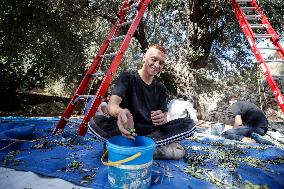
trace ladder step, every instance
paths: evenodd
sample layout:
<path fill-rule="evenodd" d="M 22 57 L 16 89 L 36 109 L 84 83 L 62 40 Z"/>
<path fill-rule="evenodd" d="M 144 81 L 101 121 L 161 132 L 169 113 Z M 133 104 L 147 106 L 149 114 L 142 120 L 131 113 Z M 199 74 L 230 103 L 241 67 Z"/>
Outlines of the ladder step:
<path fill-rule="evenodd" d="M 90 75 L 94 76 L 92 77 L 97 77 L 104 76 L 106 74 L 102 72 L 98 72 Z"/>
<path fill-rule="evenodd" d="M 94 95 L 77 95 L 79 98 L 84 99 L 89 99 L 94 97 Z"/>
<path fill-rule="evenodd" d="M 284 60 L 279 60 L 281 59 L 277 60 L 264 60 L 264 62 L 279 62 L 284 63 Z"/>
<path fill-rule="evenodd" d="M 276 80 L 280 80 L 284 79 L 284 75 L 272 75 L 273 79 Z M 284 91 L 283 90 L 283 92 L 284 92 Z"/>
<path fill-rule="evenodd" d="M 120 35 L 122 36 L 118 36 L 110 39 L 110 41 L 114 41 L 122 39 L 126 38 L 125 37 L 125 35 Z"/>
<path fill-rule="evenodd" d="M 123 9 L 124 12 L 131 10 L 129 11 L 133 12 L 133 10 L 136 11 L 135 8 L 137 8 L 139 3 L 137 2 L 128 7 Z"/>
<path fill-rule="evenodd" d="M 106 54 L 99 56 L 102 57 L 113 57 L 117 54 L 115 53 L 108 53 L 110 54 Z"/>
<path fill-rule="evenodd" d="M 278 35 L 272 34 L 255 34 L 254 37 L 257 38 L 268 38 L 275 37 Z"/>
<path fill-rule="evenodd" d="M 245 3 L 252 2 L 252 0 L 236 0 L 237 3 Z"/>
<path fill-rule="evenodd" d="M 128 25 L 130 25 L 133 21 L 132 20 L 127 22 L 122 23 L 119 25 L 120 27 Z"/>
<path fill-rule="evenodd" d="M 283 80 L 284 79 L 284 75 L 272 75 L 273 79 L 278 80 Z M 284 90 L 282 91 L 283 93 L 284 91 Z"/>
<path fill-rule="evenodd" d="M 245 15 L 246 19 L 249 20 L 259 20 L 261 17 L 261 15 Z"/>
<path fill-rule="evenodd" d="M 242 10 L 244 14 L 248 13 L 247 14 L 255 12 L 253 11 L 255 10 L 251 10 L 247 9 L 248 10 Z"/>
<path fill-rule="evenodd" d="M 242 10 L 255 10 L 257 8 L 255 7 L 241 7 Z"/>
<path fill-rule="evenodd" d="M 258 49 L 262 49 L 275 50 L 280 50 L 280 48 L 276 47 L 258 47 Z"/>
<path fill-rule="evenodd" d="M 94 97 L 94 95 L 76 95 L 76 97 L 73 102 L 72 104 L 74 105 L 76 103 L 80 100 L 90 99 Z"/>
<path fill-rule="evenodd" d="M 250 27 L 253 29 L 264 29 L 268 28 L 268 25 L 266 24 L 250 24 Z"/>

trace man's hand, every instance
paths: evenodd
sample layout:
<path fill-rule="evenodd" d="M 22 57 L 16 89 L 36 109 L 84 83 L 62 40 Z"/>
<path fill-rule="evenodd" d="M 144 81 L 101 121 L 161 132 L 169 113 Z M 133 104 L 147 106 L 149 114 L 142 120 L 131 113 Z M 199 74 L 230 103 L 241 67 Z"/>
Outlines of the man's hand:
<path fill-rule="evenodd" d="M 126 138 L 134 139 L 134 137 L 130 135 L 132 134 L 126 129 L 132 129 L 134 128 L 134 124 L 133 117 L 128 109 L 123 109 L 119 106 L 122 100 L 122 98 L 121 97 L 116 95 L 112 95 L 110 98 L 107 108 L 109 114 L 114 117 L 117 117 L 117 124 L 119 129 L 123 136 L 128 137 Z"/>
<path fill-rule="evenodd" d="M 123 136 L 124 136 L 130 139 L 134 139 L 134 138 L 131 134 L 127 129 L 132 129 L 134 128 L 134 124 L 133 117 L 129 110 L 127 109 L 121 109 L 118 115 L 118 117 L 117 124 L 119 129 Z"/>
<path fill-rule="evenodd" d="M 156 110 L 158 111 L 152 111 L 151 114 L 151 119 L 154 125 L 162 125 L 166 123 L 167 121 L 167 114 L 162 112 L 161 110 Z"/>
<path fill-rule="evenodd" d="M 244 137 L 241 141 L 243 142 L 250 143 L 256 143 L 256 141 L 255 140 L 248 137 Z"/>

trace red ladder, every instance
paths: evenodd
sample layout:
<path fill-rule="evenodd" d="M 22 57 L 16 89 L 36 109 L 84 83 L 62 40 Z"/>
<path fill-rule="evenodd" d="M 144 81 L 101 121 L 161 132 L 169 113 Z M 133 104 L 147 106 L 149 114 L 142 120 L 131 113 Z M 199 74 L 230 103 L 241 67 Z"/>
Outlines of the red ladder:
<path fill-rule="evenodd" d="M 87 112 L 86 112 L 80 125 L 77 131 L 77 135 L 84 136 L 88 129 L 88 122 L 93 116 L 97 110 L 102 100 L 102 98 L 105 94 L 115 74 L 120 63 L 137 28 L 150 1 L 151 0 L 125 0 L 120 8 L 118 13 L 119 17 L 116 22 L 111 31 L 102 45 L 98 52 L 96 56 L 93 60 L 91 65 L 72 98 L 67 107 L 63 113 L 57 125 L 53 132 L 54 135 L 59 130 L 63 130 L 71 115 L 74 110 L 77 106 L 80 99 L 85 99 L 93 98 L 91 105 Z M 84 93 L 88 87 L 88 86 L 91 81 L 97 79 L 93 77 L 105 75 L 102 82 L 97 91 L 95 96 L 88 95 L 84 95 Z M 109 68 L 105 74 L 97 72 L 103 58 L 113 58 Z M 122 41 L 116 52 L 106 53 L 111 42 L 118 40 L 122 40 Z M 126 35 L 120 36 L 116 36 L 120 28 L 130 25 Z M 134 13 L 132 12 L 136 13 L 134 19 L 130 21 L 127 21 L 127 15 Z"/>
<path fill-rule="evenodd" d="M 257 4 L 255 0 L 228 0 L 231 4 L 236 17 L 246 37 L 253 52 L 258 64 L 258 66 L 261 72 L 266 79 L 267 82 L 270 87 L 279 106 L 284 114 L 284 98 L 282 94 L 272 76 L 266 63 L 275 62 L 279 62 L 284 63 L 284 51 L 279 42 L 279 37 L 275 31 L 270 24 L 267 18 L 261 10 Z M 265 52 L 259 50 L 274 50 L 279 53 L 280 60 L 271 60 L 263 58 Z M 259 47 L 256 42 L 256 38 L 269 39 L 273 47 Z"/>

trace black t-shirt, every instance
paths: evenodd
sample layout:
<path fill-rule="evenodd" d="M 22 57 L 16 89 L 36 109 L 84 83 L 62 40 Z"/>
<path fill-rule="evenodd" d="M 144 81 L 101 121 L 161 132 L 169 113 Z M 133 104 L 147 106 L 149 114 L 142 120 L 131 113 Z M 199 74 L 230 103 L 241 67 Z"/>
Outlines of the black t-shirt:
<path fill-rule="evenodd" d="M 234 118 L 237 115 L 241 115 L 242 120 L 246 125 L 246 123 L 254 127 L 267 127 L 268 123 L 268 122 L 265 115 L 262 110 L 261 110 L 254 104 L 249 102 L 243 101 L 238 101 L 228 108 L 230 109 L 229 110 L 233 115 Z"/>
<path fill-rule="evenodd" d="M 249 111 L 253 109 L 261 110 L 254 104 L 246 101 L 237 101 L 237 102 L 233 104 L 230 108 L 231 110 L 234 115 L 234 116 L 239 115 L 244 115 Z"/>
<path fill-rule="evenodd" d="M 126 108 L 130 111 L 133 116 L 135 124 L 137 123 L 149 125 L 153 125 L 151 118 L 151 111 L 160 110 L 167 113 L 166 90 L 164 85 L 155 78 L 150 85 L 146 84 L 141 78 L 137 71 L 125 71 L 120 74 L 117 79 L 114 87 L 112 91 L 112 95 L 116 95 L 121 97 L 122 101 L 120 105 L 122 108 Z"/>

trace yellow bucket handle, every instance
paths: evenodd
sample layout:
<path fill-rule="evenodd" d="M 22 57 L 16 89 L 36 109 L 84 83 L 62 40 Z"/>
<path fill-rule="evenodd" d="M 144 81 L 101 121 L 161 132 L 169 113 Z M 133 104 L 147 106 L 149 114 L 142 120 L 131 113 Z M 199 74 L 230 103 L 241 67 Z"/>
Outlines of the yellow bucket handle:
<path fill-rule="evenodd" d="M 101 159 L 102 163 L 107 166 L 117 166 L 123 164 L 121 163 L 125 163 L 135 159 L 139 157 L 140 155 L 141 157 L 141 152 L 139 152 L 125 159 L 120 160 L 115 162 L 104 162 L 104 160 L 106 156 L 108 153 L 107 149 L 102 156 Z"/>

